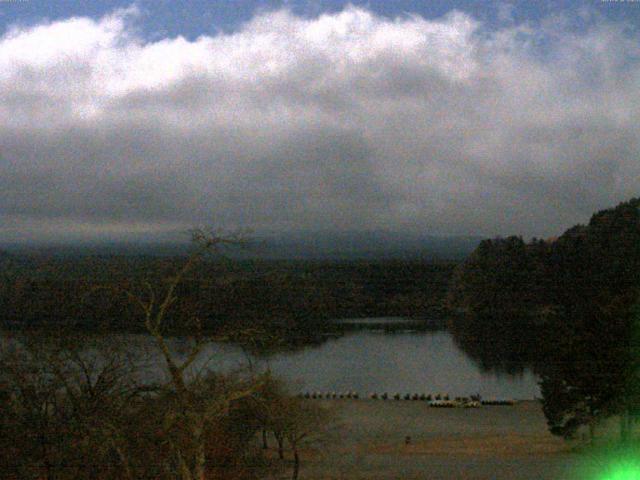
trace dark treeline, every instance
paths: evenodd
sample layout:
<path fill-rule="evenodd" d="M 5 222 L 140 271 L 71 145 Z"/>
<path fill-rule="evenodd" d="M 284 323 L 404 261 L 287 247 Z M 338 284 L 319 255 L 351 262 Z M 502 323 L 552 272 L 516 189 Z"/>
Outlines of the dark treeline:
<path fill-rule="evenodd" d="M 551 432 L 571 437 L 581 425 L 588 425 L 592 432 L 600 419 L 620 414 L 623 438 L 629 430 L 629 413 L 635 413 L 639 404 L 638 388 L 640 357 L 637 326 L 640 289 L 640 199 L 633 199 L 616 207 L 595 213 L 587 226 L 575 226 L 556 239 L 525 242 L 519 236 L 483 241 L 466 262 L 457 269 L 447 298 L 449 307 L 458 313 L 450 324 L 460 343 L 487 367 L 504 366 L 513 369 L 520 365 L 532 365 L 540 375 L 544 406 Z"/>
<path fill-rule="evenodd" d="M 551 274 L 551 257 L 552 243 L 535 239 L 528 244 L 519 236 L 482 241 L 468 259 L 455 270 L 447 298 L 447 305 L 451 311 L 449 326 L 457 343 L 484 369 L 504 371 L 514 373 L 521 371 L 526 367 L 536 367 L 539 359 L 540 336 L 549 311 L 554 308 L 555 282 Z"/>
<path fill-rule="evenodd" d="M 523 313 L 535 313 L 554 303 L 555 288 L 551 272 L 551 256 L 555 246 L 553 242 L 534 239 L 528 244 L 520 237 L 513 237 L 483 240 L 467 260 L 456 270 L 448 296 L 448 305 L 454 309 L 462 312 L 505 315 L 519 315 Z"/>
<path fill-rule="evenodd" d="M 196 318 L 203 329 L 211 332 L 228 329 L 264 328 L 283 336 L 319 332 L 329 319 L 374 316 L 426 316 L 442 305 L 455 264 L 405 260 L 371 261 L 234 261 L 211 257 L 199 265 L 179 285 L 177 304 L 172 308 L 167 324 L 175 325 L 175 319 Z M 135 302 L 128 301 L 128 293 L 145 296 L 146 285 L 159 286 L 174 273 L 185 257 L 124 256 L 30 257 L 5 254 L 0 257 L 2 277 L 0 284 L 0 315 L 5 325 L 15 327 L 41 325 L 72 325 L 88 329 L 135 330 L 140 312 Z"/>

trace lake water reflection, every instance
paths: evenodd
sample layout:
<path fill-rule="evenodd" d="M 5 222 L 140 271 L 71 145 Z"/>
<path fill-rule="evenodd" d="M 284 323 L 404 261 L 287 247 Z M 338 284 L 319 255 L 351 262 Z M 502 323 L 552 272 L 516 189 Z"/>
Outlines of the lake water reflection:
<path fill-rule="evenodd" d="M 535 375 L 527 368 L 517 375 L 484 371 L 457 346 L 452 335 L 445 331 L 418 331 L 410 329 L 410 323 L 400 319 L 393 319 L 389 322 L 381 319 L 369 319 L 352 322 L 356 329 L 343 331 L 341 336 L 334 336 L 319 344 L 304 347 L 292 352 L 279 353 L 258 359 L 258 366 L 268 367 L 275 373 L 289 381 L 295 391 L 335 391 L 354 390 L 364 394 L 368 392 L 433 393 L 447 393 L 453 396 L 466 396 L 479 392 L 485 398 L 493 397 L 523 399 L 530 399 L 540 395 Z M 226 344 L 211 344 L 207 353 L 213 357 L 211 364 L 222 370 L 230 370 L 245 364 L 247 358 L 240 348 Z M 395 328 L 391 334 L 388 328 L 392 323 Z"/>
<path fill-rule="evenodd" d="M 532 398 L 539 395 L 536 377 L 527 369 L 519 375 L 512 375 L 484 372 L 456 346 L 451 334 L 446 332 L 411 332 L 389 333 L 360 330 L 326 342 L 319 346 L 306 348 L 298 352 L 276 356 L 267 360 L 273 371 L 292 381 L 296 381 L 301 389 L 328 391 L 355 390 L 361 392 L 389 392 L 448 393 L 454 396 L 467 396 L 477 392 L 486 397 Z"/>

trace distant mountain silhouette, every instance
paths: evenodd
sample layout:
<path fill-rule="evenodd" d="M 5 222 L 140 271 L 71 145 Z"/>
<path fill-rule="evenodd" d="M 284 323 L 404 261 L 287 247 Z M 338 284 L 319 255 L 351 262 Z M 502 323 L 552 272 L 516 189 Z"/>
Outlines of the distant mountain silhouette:
<path fill-rule="evenodd" d="M 469 236 L 439 236 L 377 231 L 365 232 L 326 232 L 276 233 L 251 235 L 248 246 L 240 250 L 230 250 L 227 255 L 237 258 L 257 258 L 269 260 L 348 260 L 401 259 L 420 258 L 430 260 L 460 260 L 466 258 L 479 244 L 481 237 Z M 80 242 L 55 244 L 5 245 L 5 250 L 19 254 L 35 253 L 66 257 L 80 255 L 136 255 L 169 256 L 187 253 L 191 244 L 183 240 L 170 240 L 154 241 L 146 238 L 139 241 Z"/>

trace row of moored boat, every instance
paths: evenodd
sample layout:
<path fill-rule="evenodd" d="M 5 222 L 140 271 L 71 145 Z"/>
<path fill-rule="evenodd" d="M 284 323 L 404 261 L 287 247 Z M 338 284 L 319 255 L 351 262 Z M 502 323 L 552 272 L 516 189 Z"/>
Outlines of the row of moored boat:
<path fill-rule="evenodd" d="M 370 393 L 366 398 L 373 400 L 387 400 L 424 401 L 429 402 L 429 406 L 442 408 L 463 407 L 469 408 L 478 407 L 482 405 L 514 405 L 516 401 L 509 399 L 482 399 L 480 395 L 472 395 L 469 397 L 456 397 L 452 398 L 447 394 L 426 394 L 410 393 L 402 394 L 398 393 L 390 394 L 386 392 L 381 394 L 375 393 Z M 304 392 L 297 395 L 301 398 L 314 399 L 361 399 L 360 393 L 353 391 L 347 391 L 345 392 Z"/>

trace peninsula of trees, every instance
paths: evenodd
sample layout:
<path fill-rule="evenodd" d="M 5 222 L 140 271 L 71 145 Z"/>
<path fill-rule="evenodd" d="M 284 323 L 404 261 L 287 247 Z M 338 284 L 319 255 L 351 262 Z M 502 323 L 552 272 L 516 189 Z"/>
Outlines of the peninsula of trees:
<path fill-rule="evenodd" d="M 640 334 L 638 330 L 640 319 L 640 198 L 634 198 L 615 207 L 595 213 L 588 224 L 575 226 L 556 239 L 525 242 L 520 236 L 483 241 L 467 260 L 456 269 L 447 299 L 448 306 L 459 314 L 451 321 L 451 327 L 471 350 L 482 356 L 482 350 L 504 347 L 494 361 L 517 360 L 532 363 L 540 375 L 544 409 L 551 432 L 570 437 L 582 426 L 588 426 L 592 434 L 600 419 L 616 415 L 621 417 L 621 436 L 627 436 L 630 419 L 637 415 L 640 405 Z"/>

